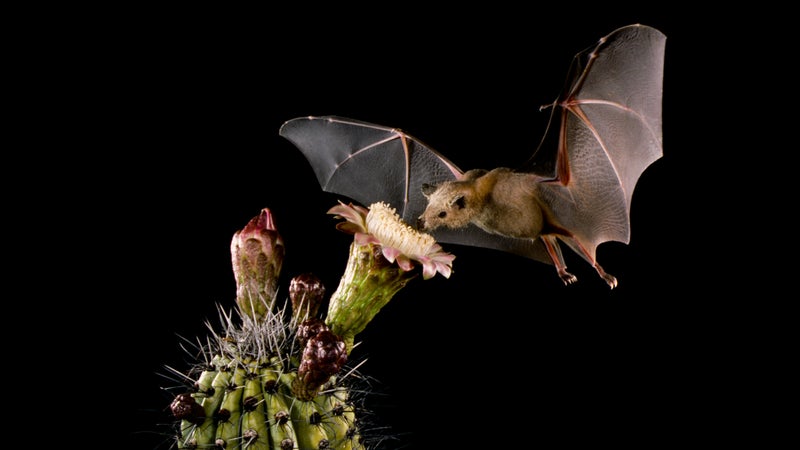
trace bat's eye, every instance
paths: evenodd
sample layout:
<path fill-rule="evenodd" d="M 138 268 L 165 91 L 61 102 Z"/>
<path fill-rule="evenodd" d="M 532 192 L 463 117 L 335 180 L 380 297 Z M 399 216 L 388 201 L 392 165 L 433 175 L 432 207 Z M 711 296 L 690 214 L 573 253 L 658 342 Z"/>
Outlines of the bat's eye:
<path fill-rule="evenodd" d="M 441 211 L 438 215 L 439 218 L 443 218 L 447 216 L 447 212 L 445 211 Z"/>

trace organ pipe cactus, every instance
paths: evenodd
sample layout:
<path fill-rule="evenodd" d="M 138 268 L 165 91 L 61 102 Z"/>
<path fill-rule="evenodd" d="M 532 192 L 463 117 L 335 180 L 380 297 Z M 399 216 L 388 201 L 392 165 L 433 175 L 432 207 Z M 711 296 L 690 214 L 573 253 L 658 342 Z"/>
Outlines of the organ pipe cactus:
<path fill-rule="evenodd" d="M 310 273 L 299 274 L 290 280 L 288 301 L 278 301 L 278 281 L 285 253 L 284 243 L 269 209 L 265 208 L 243 228 L 234 234 L 231 244 L 232 265 L 237 287 L 235 308 L 229 312 L 220 307 L 221 326 L 209 326 L 211 334 L 196 356 L 200 362 L 186 372 L 170 369 L 186 381 L 184 389 L 175 395 L 169 407 L 176 420 L 176 447 L 182 449 L 235 449 L 266 450 L 373 449 L 386 437 L 368 432 L 358 418 L 366 412 L 353 387 L 356 368 L 348 359 L 356 337 L 399 290 L 418 275 L 417 266 L 421 266 L 423 278 L 428 280 L 437 273 L 450 277 L 454 256 L 444 252 L 431 236 L 416 231 L 402 222 L 392 209 L 380 202 L 368 208 L 340 203 L 328 212 L 343 221 L 336 228 L 354 235 L 345 269 L 338 287 L 329 300 L 326 314 L 320 315 L 326 291 L 319 278 Z"/>

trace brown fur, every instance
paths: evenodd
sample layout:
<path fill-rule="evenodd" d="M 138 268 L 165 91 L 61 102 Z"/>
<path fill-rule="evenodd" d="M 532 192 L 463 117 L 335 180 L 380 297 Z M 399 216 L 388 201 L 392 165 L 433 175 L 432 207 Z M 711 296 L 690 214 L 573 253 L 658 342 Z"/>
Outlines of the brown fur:
<path fill-rule="evenodd" d="M 568 272 L 556 238 L 564 239 L 581 252 L 612 289 L 618 284 L 616 278 L 604 271 L 594 258 L 570 232 L 558 224 L 548 208 L 541 202 L 538 191 L 542 179 L 535 174 L 515 172 L 507 168 L 498 168 L 490 171 L 478 169 L 466 172 L 459 180 L 444 182 L 437 186 L 423 185 L 423 193 L 428 200 L 428 205 L 418 220 L 418 228 L 424 231 L 432 231 L 440 227 L 461 228 L 471 223 L 490 233 L 516 238 L 541 239 L 563 282 L 567 284 L 574 283 L 578 278 Z"/>
<path fill-rule="evenodd" d="M 425 231 L 432 231 L 440 227 L 460 228 L 473 223 L 488 232 L 511 237 L 536 239 L 547 225 L 548 219 L 537 195 L 537 176 L 529 173 L 518 173 L 506 168 L 498 168 L 490 171 L 478 169 L 469 171 L 459 180 L 445 182 L 437 186 L 424 186 L 423 191 L 428 200 L 428 205 L 418 221 L 418 226 Z"/>

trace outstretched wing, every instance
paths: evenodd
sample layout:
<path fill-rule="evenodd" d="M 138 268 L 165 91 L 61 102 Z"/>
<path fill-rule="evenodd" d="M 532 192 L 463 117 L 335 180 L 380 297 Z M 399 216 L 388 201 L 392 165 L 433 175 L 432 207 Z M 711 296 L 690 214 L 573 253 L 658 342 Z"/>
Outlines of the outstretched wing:
<path fill-rule="evenodd" d="M 559 144 L 556 149 L 555 165 L 545 151 L 530 158 L 534 166 L 555 169 L 555 180 L 541 183 L 539 192 L 558 224 L 576 238 L 566 242 L 579 254 L 594 260 L 597 244 L 611 240 L 628 243 L 630 234 L 630 204 L 634 187 L 643 171 L 662 155 L 661 106 L 665 36 L 656 29 L 639 24 L 621 28 L 604 37 L 590 50 L 576 55 L 568 88 L 557 104 L 560 108 Z M 379 201 L 389 203 L 407 223 L 413 225 L 427 204 L 421 188 L 424 183 L 435 184 L 456 178 L 463 173 L 451 162 L 416 139 L 396 129 L 340 117 L 328 116 L 298 118 L 285 122 L 279 133 L 296 145 L 310 162 L 323 190 L 346 196 L 366 206 Z M 553 263 L 540 240 L 506 238 L 488 233 L 471 225 L 460 230 L 440 229 L 433 233 L 439 242 L 491 248 L 521 255 L 547 263 Z"/>
<path fill-rule="evenodd" d="M 426 201 L 422 191 L 422 183 L 436 183 L 457 178 L 463 172 L 443 156 L 400 130 L 336 116 L 302 117 L 287 121 L 280 129 L 280 135 L 291 141 L 304 155 L 311 165 L 321 186 L 324 191 L 344 195 L 366 206 L 381 200 L 391 205 L 405 221 L 412 224 L 425 208 Z"/>
<path fill-rule="evenodd" d="M 635 186 L 644 170 L 662 155 L 662 93 L 665 35 L 653 28 L 637 24 L 619 28 L 603 38 L 591 49 L 576 55 L 573 64 L 573 75 L 565 93 L 559 102 L 561 119 L 556 164 L 556 182 L 542 184 L 541 192 L 559 222 L 581 242 L 592 259 L 598 244 L 611 240 L 628 243 L 630 236 L 630 205 Z M 568 242 L 580 255 L 585 253 Z"/>
<path fill-rule="evenodd" d="M 284 123 L 279 133 L 295 145 L 309 161 L 323 190 L 345 196 L 365 206 L 381 201 L 390 204 L 406 222 L 413 225 L 428 203 L 422 192 L 422 185 L 426 183 L 435 185 L 444 181 L 456 179 L 463 172 L 445 157 L 409 135 L 397 129 L 346 118 L 333 116 L 295 118 Z M 508 238 L 490 234 L 475 226 L 471 225 L 459 230 L 441 229 L 433 233 L 438 242 L 490 248 L 518 254 L 550 263 L 550 259 L 541 243 L 536 241 Z"/>

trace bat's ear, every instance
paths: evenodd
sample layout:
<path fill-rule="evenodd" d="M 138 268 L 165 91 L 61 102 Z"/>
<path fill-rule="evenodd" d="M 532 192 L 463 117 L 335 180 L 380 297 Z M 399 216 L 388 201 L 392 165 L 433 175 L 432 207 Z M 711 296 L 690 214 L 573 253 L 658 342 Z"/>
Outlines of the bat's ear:
<path fill-rule="evenodd" d="M 456 208 L 461 209 L 465 208 L 466 204 L 466 200 L 464 196 L 465 195 L 459 195 L 451 200 L 450 204 L 451 206 L 455 206 Z"/>
<path fill-rule="evenodd" d="M 435 192 L 437 187 L 433 185 L 427 183 L 423 183 L 421 187 L 423 195 L 427 198 L 428 197 Z"/>
<path fill-rule="evenodd" d="M 471 169 L 463 174 L 459 179 L 461 181 L 471 181 L 476 179 L 486 174 L 488 171 L 484 169 Z"/>

